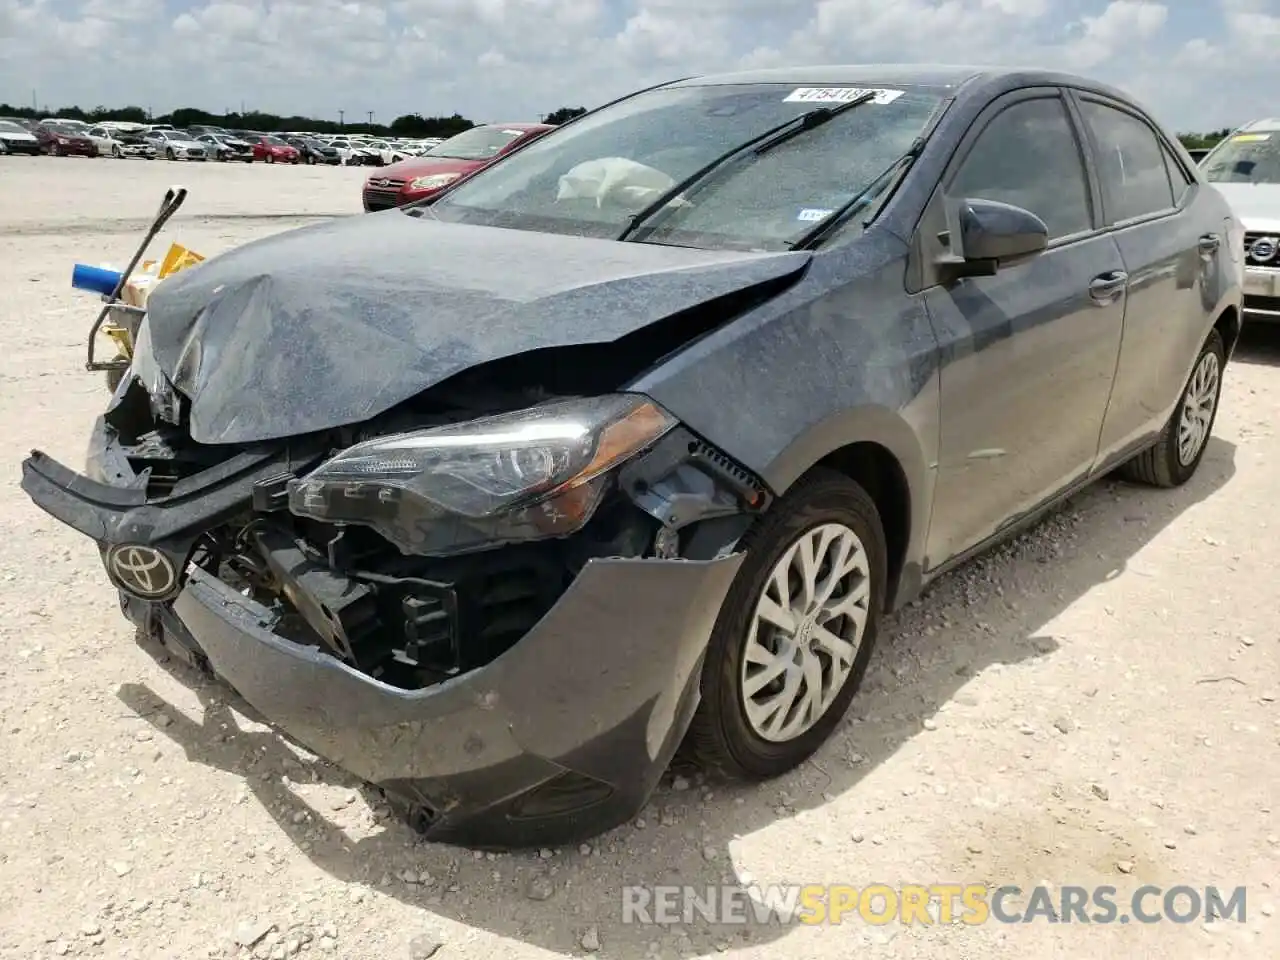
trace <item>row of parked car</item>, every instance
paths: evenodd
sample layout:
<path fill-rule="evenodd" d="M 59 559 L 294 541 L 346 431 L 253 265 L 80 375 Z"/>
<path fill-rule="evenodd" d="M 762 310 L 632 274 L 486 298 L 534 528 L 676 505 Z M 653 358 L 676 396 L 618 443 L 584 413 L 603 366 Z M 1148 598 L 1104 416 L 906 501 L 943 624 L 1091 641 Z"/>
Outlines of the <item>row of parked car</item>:
<path fill-rule="evenodd" d="M 21 153 L 72 156 L 181 160 L 360 165 L 383 166 L 422 154 L 443 142 L 441 138 L 383 140 L 366 135 L 326 136 L 305 132 L 271 134 L 211 126 L 193 126 L 181 130 L 166 124 L 150 125 L 110 122 L 93 125 L 75 119 L 47 118 L 38 122 L 16 117 L 0 118 L 0 153 Z"/>

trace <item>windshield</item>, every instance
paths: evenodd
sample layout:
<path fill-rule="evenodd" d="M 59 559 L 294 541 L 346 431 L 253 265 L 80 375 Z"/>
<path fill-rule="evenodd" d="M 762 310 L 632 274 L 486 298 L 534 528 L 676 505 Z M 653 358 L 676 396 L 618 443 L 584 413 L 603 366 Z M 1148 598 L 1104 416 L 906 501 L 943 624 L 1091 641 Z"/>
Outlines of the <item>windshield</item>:
<path fill-rule="evenodd" d="M 54 133 L 66 136 L 79 136 L 80 130 L 74 127 L 61 123 L 50 123 L 45 125 L 47 129 Z"/>
<path fill-rule="evenodd" d="M 29 133 L 29 131 L 21 125 L 11 121 L 4 121 L 0 120 L 0 131 L 22 133 Z"/>
<path fill-rule="evenodd" d="M 267 136 L 262 139 L 267 145 L 274 146 L 288 146 L 285 142 L 278 138 L 270 136 Z"/>
<path fill-rule="evenodd" d="M 450 191 L 428 209 L 441 220 L 604 238 L 618 237 L 634 216 L 683 179 L 773 127 L 821 107 L 835 107 L 867 91 L 851 88 L 800 88 L 779 84 L 679 86 L 639 94 L 544 136 Z M 912 147 L 941 100 L 935 92 L 896 89 L 880 91 L 873 99 L 757 155 L 748 151 L 648 221 L 645 241 L 689 246 L 740 249 L 783 249 L 871 185 Z"/>
<path fill-rule="evenodd" d="M 1225 141 L 1202 162 L 1209 182 L 1280 184 L 1280 130 L 1236 134 Z"/>
<path fill-rule="evenodd" d="M 494 157 L 515 139 L 522 135 L 524 131 L 497 127 L 475 127 L 442 142 L 428 152 L 427 156 L 468 160 L 487 160 Z"/>

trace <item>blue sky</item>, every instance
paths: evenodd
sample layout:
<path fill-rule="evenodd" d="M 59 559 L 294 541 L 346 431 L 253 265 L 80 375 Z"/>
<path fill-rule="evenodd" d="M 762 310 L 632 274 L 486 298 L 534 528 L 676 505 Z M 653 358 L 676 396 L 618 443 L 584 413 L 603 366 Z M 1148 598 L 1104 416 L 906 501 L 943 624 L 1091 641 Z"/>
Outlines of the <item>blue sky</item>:
<path fill-rule="evenodd" d="M 562 105 L 591 106 L 642 85 L 678 76 L 755 65 L 850 62 L 939 62 L 1040 64 L 1087 73 L 1131 90 L 1177 130 L 1212 129 L 1280 111 L 1280 0 L 746 0 L 0 0 L 0 101 L 30 104 L 34 89 L 41 107 L 139 104 L 159 112 L 188 104 L 216 111 L 244 105 L 272 112 L 355 119 L 372 110 L 380 121 L 407 112 L 460 113 L 480 121 L 528 120 Z"/>

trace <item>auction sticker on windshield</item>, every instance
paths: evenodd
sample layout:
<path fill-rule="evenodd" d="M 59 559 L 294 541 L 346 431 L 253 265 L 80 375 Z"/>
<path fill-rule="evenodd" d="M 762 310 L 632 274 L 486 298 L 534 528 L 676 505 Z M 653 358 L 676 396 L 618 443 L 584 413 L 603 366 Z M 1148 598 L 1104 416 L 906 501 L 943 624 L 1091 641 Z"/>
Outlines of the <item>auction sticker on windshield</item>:
<path fill-rule="evenodd" d="M 1269 134 L 1263 133 L 1261 134 L 1244 134 L 1236 135 L 1231 139 L 1235 142 L 1254 142 L 1265 141 L 1271 138 Z"/>
<path fill-rule="evenodd" d="M 902 96 L 904 91 L 882 88 L 827 87 L 825 88 L 797 88 L 784 98 L 784 102 L 829 103 L 842 103 L 854 100 L 868 93 L 876 94 L 870 102 L 882 105 L 888 104 Z"/>

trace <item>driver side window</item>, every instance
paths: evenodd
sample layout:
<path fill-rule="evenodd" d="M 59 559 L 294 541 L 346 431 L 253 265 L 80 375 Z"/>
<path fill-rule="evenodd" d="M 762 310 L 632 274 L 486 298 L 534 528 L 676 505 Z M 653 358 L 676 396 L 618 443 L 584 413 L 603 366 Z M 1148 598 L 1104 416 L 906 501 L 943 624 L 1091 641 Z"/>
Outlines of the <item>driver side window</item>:
<path fill-rule="evenodd" d="M 1010 204 L 1029 210 L 1045 221 L 1050 241 L 1093 229 L 1086 174 L 1069 116 L 1061 99 L 1049 96 L 1021 101 L 1002 110 L 985 126 L 962 163 L 947 192 L 954 198 L 984 199 Z"/>

